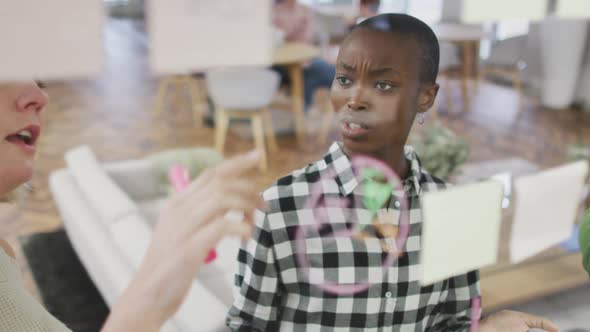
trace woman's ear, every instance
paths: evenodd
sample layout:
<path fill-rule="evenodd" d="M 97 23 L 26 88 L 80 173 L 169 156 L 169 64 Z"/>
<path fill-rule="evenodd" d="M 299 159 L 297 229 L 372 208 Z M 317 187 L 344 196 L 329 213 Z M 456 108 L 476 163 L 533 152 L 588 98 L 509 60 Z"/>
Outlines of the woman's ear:
<path fill-rule="evenodd" d="M 418 112 L 425 112 L 429 110 L 434 104 L 439 88 L 439 84 L 435 83 L 430 84 L 423 84 L 420 90 L 418 98 Z"/>

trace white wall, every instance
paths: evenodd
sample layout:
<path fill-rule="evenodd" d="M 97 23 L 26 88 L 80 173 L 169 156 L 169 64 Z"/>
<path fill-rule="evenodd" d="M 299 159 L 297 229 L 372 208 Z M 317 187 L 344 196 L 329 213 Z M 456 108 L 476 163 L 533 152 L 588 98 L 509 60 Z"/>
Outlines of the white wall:
<path fill-rule="evenodd" d="M 518 55 L 516 51 L 514 56 L 523 59 L 527 64 L 527 68 L 524 70 L 523 77 L 524 82 L 529 86 L 532 93 L 537 95 L 541 93 L 541 89 L 543 77 L 543 72 L 540 54 L 540 40 L 538 24 L 532 23 L 529 30 L 525 54 Z M 580 74 L 576 96 L 576 100 L 585 103 L 588 108 L 590 108 L 590 32 L 586 44 L 586 53 L 584 57 L 584 63 L 580 70 Z M 444 0 L 442 12 L 442 21 L 451 22 L 460 22 L 461 11 L 463 0 Z"/>
<path fill-rule="evenodd" d="M 443 0 L 442 16 L 441 20 L 445 22 L 459 22 L 460 20 L 462 5 L 462 0 Z"/>
<path fill-rule="evenodd" d="M 577 100 L 582 102 L 586 105 L 586 109 L 590 111 L 590 32 L 589 30 L 586 46 L 587 44 L 586 53 L 584 56 L 584 62 L 582 71 L 580 75 L 578 89 L 576 97 Z"/>

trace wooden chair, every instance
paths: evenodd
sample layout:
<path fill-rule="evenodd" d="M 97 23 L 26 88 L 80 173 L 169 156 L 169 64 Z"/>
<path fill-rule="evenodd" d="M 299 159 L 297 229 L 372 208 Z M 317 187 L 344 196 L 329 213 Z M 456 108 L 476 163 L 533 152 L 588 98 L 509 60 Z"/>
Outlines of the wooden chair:
<path fill-rule="evenodd" d="M 453 96 L 449 82 L 450 71 L 454 68 L 458 67 L 460 63 L 458 55 L 458 49 L 454 44 L 446 42 L 440 42 L 440 50 L 438 82 L 439 82 L 442 92 L 447 103 L 447 112 L 453 112 L 454 110 Z M 433 106 L 428 112 L 434 120 L 438 118 L 438 111 L 440 107 L 441 96 L 439 94 Z"/>
<path fill-rule="evenodd" d="M 203 125 L 203 115 L 205 112 L 207 103 L 205 86 L 202 79 L 196 79 L 189 75 L 175 75 L 177 76 L 164 77 L 160 82 L 153 112 L 155 116 L 159 116 L 161 113 L 165 103 L 168 92 L 172 87 L 176 89 L 183 86 L 188 89 L 190 95 L 191 107 L 193 118 L 198 127 Z M 175 107 L 180 107 L 176 103 Z"/>
<path fill-rule="evenodd" d="M 278 73 L 268 69 L 253 69 L 239 69 L 211 71 L 206 74 L 206 81 L 209 94 L 215 106 L 216 121 L 215 126 L 215 147 L 221 154 L 223 152 L 231 119 L 249 119 L 252 125 L 255 147 L 263 152 L 263 158 L 261 162 L 260 169 L 264 171 L 268 168 L 267 143 L 270 153 L 278 150 L 271 119 L 269 111 L 269 107 L 275 94 L 279 87 L 280 79 Z"/>
<path fill-rule="evenodd" d="M 489 58 L 481 62 L 476 83 L 478 88 L 483 78 L 489 75 L 510 79 L 517 95 L 518 101 L 518 108 L 520 112 L 524 108 L 522 88 L 522 72 L 526 67 L 526 63 L 522 59 L 525 53 L 527 42 L 527 35 L 522 35 L 495 42 L 492 45 Z"/>

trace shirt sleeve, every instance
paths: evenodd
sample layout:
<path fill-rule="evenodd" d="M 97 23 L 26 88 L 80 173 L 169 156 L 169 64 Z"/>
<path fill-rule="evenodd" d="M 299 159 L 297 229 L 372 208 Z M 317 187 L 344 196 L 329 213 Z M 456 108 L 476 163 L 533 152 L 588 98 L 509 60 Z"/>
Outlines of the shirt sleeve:
<path fill-rule="evenodd" d="M 299 41 L 306 43 L 311 44 L 313 43 L 314 33 L 314 23 L 315 25 L 313 14 L 309 8 L 305 8 L 304 15 L 303 23 L 300 28 L 299 37 L 298 36 Z"/>
<path fill-rule="evenodd" d="M 439 310 L 434 323 L 432 331 L 441 332 L 468 332 L 471 325 L 471 316 L 473 299 L 480 297 L 479 271 L 473 271 L 466 274 L 447 279 L 448 287 L 445 292 L 446 296 L 439 304 Z"/>
<path fill-rule="evenodd" d="M 256 211 L 256 227 L 250 240 L 240 248 L 238 255 L 238 270 L 235 276 L 234 302 L 228 313 L 226 324 L 233 331 L 278 331 L 279 324 L 278 317 L 278 312 L 281 296 L 279 290 L 279 275 L 275 264 L 276 260 L 272 248 L 273 244 L 272 235 L 268 227 L 268 221 L 264 213 Z"/>

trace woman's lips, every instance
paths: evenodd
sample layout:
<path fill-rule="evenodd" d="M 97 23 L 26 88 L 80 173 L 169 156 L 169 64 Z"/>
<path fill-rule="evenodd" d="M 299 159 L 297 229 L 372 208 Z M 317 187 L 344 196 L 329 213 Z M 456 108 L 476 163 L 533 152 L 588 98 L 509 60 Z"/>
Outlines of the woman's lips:
<path fill-rule="evenodd" d="M 30 125 L 21 129 L 13 134 L 8 135 L 5 140 L 17 146 L 27 153 L 34 153 L 37 140 L 40 134 L 40 126 L 36 125 Z"/>
<path fill-rule="evenodd" d="M 370 130 L 371 129 L 367 126 L 363 124 L 357 122 L 351 121 L 342 121 L 341 124 L 342 133 L 345 138 L 355 139 L 367 135 Z"/>

